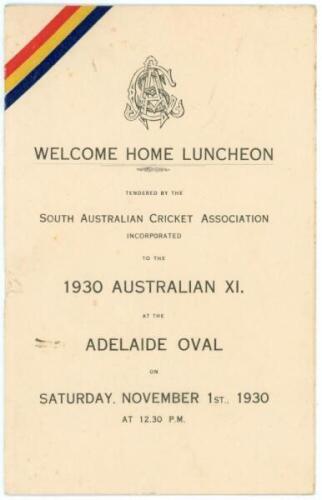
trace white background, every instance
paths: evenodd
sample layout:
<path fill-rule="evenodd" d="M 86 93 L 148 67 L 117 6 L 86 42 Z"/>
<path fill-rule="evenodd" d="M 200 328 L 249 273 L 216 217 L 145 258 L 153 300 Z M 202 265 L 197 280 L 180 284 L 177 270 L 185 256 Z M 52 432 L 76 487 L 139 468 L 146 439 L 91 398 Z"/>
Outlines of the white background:
<path fill-rule="evenodd" d="M 321 322 L 322 300 L 321 294 L 322 280 L 321 259 L 317 259 L 317 298 L 316 302 L 317 316 L 317 352 L 316 356 L 317 364 L 317 414 L 316 418 L 317 426 L 317 460 L 316 465 L 317 473 L 316 492 L 313 497 L 322 500 L 322 444 L 321 440 L 322 416 L 321 406 L 322 392 L 322 361 Z M 317 154 L 317 247 L 316 256 L 322 255 L 321 236 L 322 221 L 321 200 L 321 184 L 322 178 L 320 170 L 321 148 L 321 132 L 320 128 L 321 118 L 321 99 L 320 92 L 321 73 L 319 48 L 321 44 L 320 28 L 321 30 L 321 14 L 318 9 L 317 15 L 318 19 L 318 50 L 317 83 Z M 4 269 L 5 265 L 4 254 L 4 235 L 3 220 L 4 204 L 3 153 L 4 145 L 3 128 L 0 135 L 0 147 L 1 151 L 0 162 L 1 166 L 0 183 L 0 309 L 0 330 L 3 338 L 4 285 Z M 261 2 L 245 1 L 233 2 L 205 0 L 201 2 L 190 0 L 178 0 L 174 1 L 160 0 L 156 2 L 152 0 L 125 1 L 113 0 L 112 4 L 169 4 L 173 3 L 180 4 L 217 4 L 224 5 L 243 4 L 248 5 L 262 3 L 273 5 L 284 4 L 314 5 L 318 6 L 318 2 L 290 1 L 269 1 Z M 0 451 L 0 498 L 10 498 L 4 493 L 3 476 L 3 409 L 4 363 L 3 340 L 0 344 Z M 0 0 L 0 41 L 0 65 L 4 67 L 3 42 L 4 36 L 3 29 L 5 5 L 16 4 L 54 4 L 59 3 L 52 0 L 10 0 L 4 1 Z M 97 3 L 101 5 L 108 3 L 104 1 L 79 0 L 77 3 L 69 0 L 61 0 L 60 4 L 90 4 Z M 304 495 L 289 496 L 275 495 L 265 495 L 265 500 L 281 498 L 290 499 L 308 498 Z M 103 498 L 95 496 L 82 496 L 74 495 L 72 499 Z M 0 107 L 1 119 L 1 126 L 3 127 L 4 118 L 4 107 L 2 103 Z M 241 500 L 254 499 L 258 495 L 243 495 Z M 3 78 L 1 78 L 1 99 L 3 104 Z M 227 499 L 227 496 L 216 495 L 216 499 Z M 41 496 L 28 496 L 29 499 L 39 499 Z M 166 496 L 169 500 L 179 498 L 174 496 Z M 54 496 L 46 496 L 46 499 L 58 498 Z M 59 498 L 72 498 L 65 496 L 59 496 Z M 27 497 L 15 496 L 16 499 Z M 233 495 L 228 498 L 234 498 L 237 496 Z M 125 496 L 121 498 L 134 498 Z"/>

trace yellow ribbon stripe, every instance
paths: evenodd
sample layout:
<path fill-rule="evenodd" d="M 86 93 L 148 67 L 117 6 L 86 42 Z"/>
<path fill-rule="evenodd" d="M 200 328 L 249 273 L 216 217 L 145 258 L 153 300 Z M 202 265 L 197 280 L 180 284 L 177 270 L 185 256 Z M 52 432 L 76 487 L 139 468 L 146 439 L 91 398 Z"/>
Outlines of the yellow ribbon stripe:
<path fill-rule="evenodd" d="M 33 70 L 79 25 L 95 8 L 95 6 L 83 6 L 78 9 L 55 33 L 20 66 L 5 80 L 5 91 L 8 92 L 14 88 L 18 84 Z"/>

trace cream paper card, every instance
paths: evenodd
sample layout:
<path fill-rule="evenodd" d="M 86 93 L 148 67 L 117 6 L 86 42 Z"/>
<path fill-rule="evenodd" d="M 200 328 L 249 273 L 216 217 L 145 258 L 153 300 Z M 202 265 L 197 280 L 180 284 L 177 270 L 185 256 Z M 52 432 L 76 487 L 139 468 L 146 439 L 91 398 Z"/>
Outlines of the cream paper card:
<path fill-rule="evenodd" d="M 314 366 L 315 34 L 315 9 L 307 6 L 131 6 L 97 7 L 16 5 L 6 8 L 6 297 L 6 399 L 5 476 L 7 493 L 21 494 L 247 494 L 298 494 L 314 492 Z"/>

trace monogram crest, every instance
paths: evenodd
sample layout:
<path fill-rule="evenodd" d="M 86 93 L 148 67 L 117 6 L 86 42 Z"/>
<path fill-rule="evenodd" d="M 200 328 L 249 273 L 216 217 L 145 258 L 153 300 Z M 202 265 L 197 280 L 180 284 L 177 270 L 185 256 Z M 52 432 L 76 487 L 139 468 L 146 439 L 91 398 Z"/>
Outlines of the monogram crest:
<path fill-rule="evenodd" d="M 132 121 L 137 119 L 144 125 L 146 129 L 149 129 L 149 122 L 159 121 L 160 129 L 170 117 L 181 118 L 184 114 L 184 107 L 181 99 L 178 99 L 166 90 L 170 87 L 175 87 L 176 84 L 172 77 L 171 69 L 166 69 L 158 64 L 157 60 L 153 56 L 149 56 L 146 60 L 143 67 L 139 68 L 134 74 L 130 82 L 128 90 L 128 101 L 124 114 L 126 119 Z"/>

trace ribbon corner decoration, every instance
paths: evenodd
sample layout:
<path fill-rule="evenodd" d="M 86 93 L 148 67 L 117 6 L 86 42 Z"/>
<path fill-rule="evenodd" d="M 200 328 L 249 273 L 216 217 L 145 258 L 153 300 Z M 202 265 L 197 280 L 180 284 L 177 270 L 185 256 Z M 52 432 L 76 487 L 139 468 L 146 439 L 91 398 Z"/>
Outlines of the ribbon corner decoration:
<path fill-rule="evenodd" d="M 54 18 L 26 45 L 13 57 L 5 64 L 5 108 L 7 109 L 23 95 L 27 91 L 59 61 L 92 27 L 113 6 L 73 6 L 63 7 Z"/>

